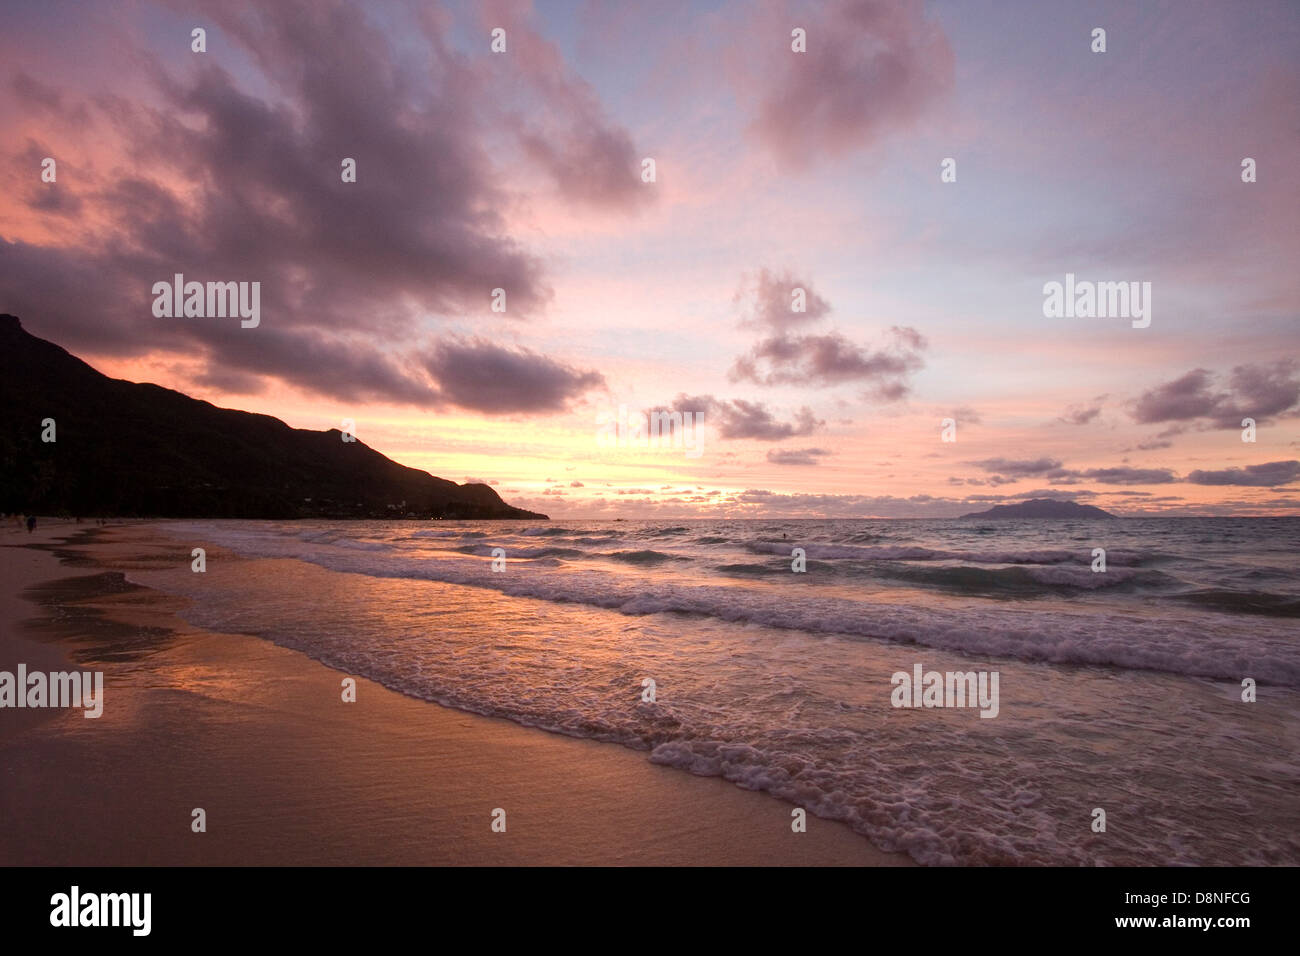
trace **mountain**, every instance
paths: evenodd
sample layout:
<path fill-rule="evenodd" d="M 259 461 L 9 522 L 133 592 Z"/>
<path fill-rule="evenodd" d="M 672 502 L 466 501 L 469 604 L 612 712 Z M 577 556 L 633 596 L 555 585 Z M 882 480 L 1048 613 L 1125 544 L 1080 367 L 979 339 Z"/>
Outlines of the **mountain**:
<path fill-rule="evenodd" d="M 997 505 L 986 511 L 962 515 L 961 518 L 1043 518 L 1054 519 L 1077 518 L 1115 518 L 1116 516 L 1094 506 L 1082 505 L 1072 501 L 1063 501 L 1039 498 L 1012 505 Z"/>
<path fill-rule="evenodd" d="M 508 506 L 487 484 L 458 484 L 397 463 L 359 441 L 344 442 L 340 430 L 316 431 L 293 428 L 270 416 L 217 407 L 161 386 L 110 379 L 56 345 L 25 332 L 16 316 L 0 313 L 0 512 L 200 518 L 387 518 L 544 519 L 548 516 Z M 41 440 L 45 419 L 54 419 L 54 443 Z"/>

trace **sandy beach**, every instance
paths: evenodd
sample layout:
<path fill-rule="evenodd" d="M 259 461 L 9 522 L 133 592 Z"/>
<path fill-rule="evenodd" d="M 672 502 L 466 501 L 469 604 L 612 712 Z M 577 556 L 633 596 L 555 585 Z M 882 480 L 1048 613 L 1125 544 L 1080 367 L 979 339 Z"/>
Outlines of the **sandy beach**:
<path fill-rule="evenodd" d="M 908 857 L 881 851 L 845 825 L 809 815 L 807 833 L 791 832 L 791 805 L 767 795 L 648 762 L 645 755 L 611 744 L 570 738 L 413 699 L 358 676 L 356 704 L 341 701 L 342 673 L 265 639 L 199 630 L 176 616 L 180 599 L 126 583 L 121 574 L 132 568 L 185 567 L 190 555 L 146 523 L 96 526 L 44 520 L 31 536 L 7 525 L 0 535 L 0 670 L 103 670 L 104 716 L 87 720 L 80 710 L 0 709 L 0 864 L 57 865 L 527 864 L 696 865 L 909 865 Z M 193 809 L 206 811 L 206 833 L 191 831 Z M 506 833 L 492 832 L 492 812 L 506 810 Z"/>

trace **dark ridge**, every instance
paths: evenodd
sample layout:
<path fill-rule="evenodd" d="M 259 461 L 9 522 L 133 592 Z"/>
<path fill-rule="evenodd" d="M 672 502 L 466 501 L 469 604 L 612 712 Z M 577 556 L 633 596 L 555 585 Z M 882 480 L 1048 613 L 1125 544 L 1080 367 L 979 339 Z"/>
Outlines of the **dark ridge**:
<path fill-rule="evenodd" d="M 0 313 L 0 512 L 93 516 L 278 519 L 331 518 L 547 519 L 545 515 L 511 507 L 489 485 L 456 483 L 395 462 L 359 441 L 344 442 L 340 430 L 316 431 L 293 428 L 270 416 L 219 407 L 160 386 L 110 379 L 56 345 L 25 332 L 16 316 Z M 43 419 L 55 420 L 56 442 L 42 442 Z"/>

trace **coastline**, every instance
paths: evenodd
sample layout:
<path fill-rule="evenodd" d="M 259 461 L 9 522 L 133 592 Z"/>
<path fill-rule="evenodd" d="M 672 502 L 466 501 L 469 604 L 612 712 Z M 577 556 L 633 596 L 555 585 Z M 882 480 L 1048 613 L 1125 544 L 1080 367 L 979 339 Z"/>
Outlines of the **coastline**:
<path fill-rule="evenodd" d="M 252 636 L 203 631 L 178 618 L 179 599 L 125 582 L 116 570 L 146 543 L 163 540 L 146 521 L 101 528 L 46 519 L 32 536 L 7 527 L 0 534 L 0 668 L 103 670 L 105 677 L 104 715 L 89 721 L 78 711 L 0 709 L 0 863 L 11 865 L 914 865 L 908 856 L 879 850 L 848 826 L 809 815 L 806 834 L 791 833 L 791 805 L 768 795 L 656 764 L 618 745 L 566 737 L 417 700 L 357 676 L 357 703 L 340 701 L 341 673 L 295 651 Z M 206 811 L 207 832 L 191 832 L 191 810 Z M 493 809 L 506 809 L 506 833 L 491 832 Z"/>

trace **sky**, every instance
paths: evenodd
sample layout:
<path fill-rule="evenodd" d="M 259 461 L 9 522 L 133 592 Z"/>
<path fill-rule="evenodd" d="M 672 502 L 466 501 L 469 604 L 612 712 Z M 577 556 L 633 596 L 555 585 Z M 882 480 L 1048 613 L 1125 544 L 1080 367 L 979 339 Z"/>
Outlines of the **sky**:
<path fill-rule="evenodd" d="M 215 404 L 270 414 L 303 429 L 345 428 L 391 458 L 455 481 L 487 481 L 510 503 L 558 517 L 944 517 L 1038 496 L 1071 499 L 1122 514 L 1300 514 L 1300 7 L 1292 2 L 796 2 L 82 3 L 42 0 L 0 8 L 0 308 L 111 376 L 171 387 Z M 155 315 L 155 282 L 259 282 L 260 318 Z M 1138 291 L 1126 312 L 1047 314 L 1048 285 L 1068 278 Z M 703 416 L 698 430 L 647 439 L 607 423 L 660 412 Z"/>

